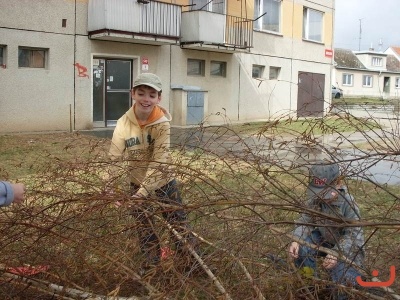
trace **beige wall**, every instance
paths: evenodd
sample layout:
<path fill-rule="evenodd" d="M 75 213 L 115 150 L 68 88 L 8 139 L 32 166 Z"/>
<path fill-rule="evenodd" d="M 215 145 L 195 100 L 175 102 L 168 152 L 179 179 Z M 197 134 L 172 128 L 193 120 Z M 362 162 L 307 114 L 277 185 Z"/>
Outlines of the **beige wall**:
<path fill-rule="evenodd" d="M 171 65 L 173 68 L 171 71 L 171 85 L 196 88 L 207 92 L 208 96 L 208 111 L 205 116 L 209 122 L 220 122 L 221 117 L 216 117 L 215 114 L 227 112 L 230 117 L 237 116 L 237 104 L 238 70 L 233 54 L 183 49 L 177 46 L 173 46 L 171 56 Z M 187 76 L 187 59 L 200 59 L 205 61 L 205 77 Z M 210 75 L 210 63 L 212 60 L 219 61 L 223 61 L 227 63 L 227 77 L 216 77 Z"/>
<path fill-rule="evenodd" d="M 1 132 L 20 131 L 55 130 L 69 130 L 70 118 L 70 107 L 74 102 L 74 37 L 70 35 L 62 35 L 39 32 L 32 32 L 0 29 L 0 44 L 6 45 L 6 69 L 0 69 L 0 103 L 1 107 L 0 112 Z M 45 69 L 31 68 L 18 68 L 18 46 L 49 48 L 49 64 Z"/>
<path fill-rule="evenodd" d="M 35 0 L 34 3 L 29 0 L 18 0 L 12 1 L 4 0 L 0 0 L 0 23 L 2 27 L 24 29 L 28 29 L 34 31 L 52 32 L 60 34 L 74 34 L 75 5 L 73 0 L 60 1 L 58 0 Z M 67 28 L 62 27 L 62 19 L 67 19 Z M 78 5 L 88 6 L 83 3 Z M 9 15 L 11 11 L 13 15 Z"/>
<path fill-rule="evenodd" d="M 75 83 L 75 57 L 82 64 L 88 66 L 90 75 L 90 55 L 85 51 L 78 50 L 74 55 L 74 44 L 76 39 L 77 49 L 87 45 L 87 37 L 75 36 L 75 18 L 77 21 L 78 33 L 85 33 L 87 20 L 87 2 L 77 2 L 76 9 L 74 1 L 43 0 L 30 1 L 26 0 L 11 1 L 0 0 L 0 44 L 5 45 L 6 69 L 0 69 L 0 94 L 0 127 L 2 132 L 56 130 L 70 130 L 70 123 L 74 121 L 75 117 L 79 120 L 80 128 L 91 127 L 91 108 L 85 94 L 90 86 L 87 79 L 78 78 Z M 18 50 L 19 46 L 48 49 L 47 64 L 45 68 L 18 68 Z M 62 27 L 62 19 L 66 19 L 66 27 Z M 81 91 L 86 92 L 81 95 Z M 74 116 L 74 112 L 78 113 Z"/>

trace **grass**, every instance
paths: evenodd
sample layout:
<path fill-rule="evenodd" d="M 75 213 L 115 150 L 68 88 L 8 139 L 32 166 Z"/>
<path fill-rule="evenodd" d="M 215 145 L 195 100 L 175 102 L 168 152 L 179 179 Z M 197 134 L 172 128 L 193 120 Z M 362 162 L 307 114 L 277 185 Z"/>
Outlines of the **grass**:
<path fill-rule="evenodd" d="M 366 105 L 364 104 L 373 105 L 387 105 L 392 104 L 393 101 L 396 101 L 394 100 L 385 100 L 381 98 L 363 97 L 343 97 L 339 99 L 332 99 L 332 104 L 335 105 L 345 105 L 343 104 L 350 105 Z"/>
<path fill-rule="evenodd" d="M 334 115 L 322 118 L 293 119 L 293 118 L 284 119 L 272 122 L 264 122 L 248 123 L 232 126 L 232 130 L 233 130 L 241 134 L 263 134 L 296 135 L 306 135 L 314 136 L 324 134 L 331 134 L 343 132 L 352 132 L 368 130 L 379 127 L 375 122 L 367 121 L 362 118 L 358 118 L 351 116 L 342 117 Z"/>
<path fill-rule="evenodd" d="M 2 146 L 0 149 L 0 177 L 7 179 L 12 179 L 17 180 L 26 176 L 35 174 L 38 167 L 45 166 L 54 159 L 66 160 L 70 159 L 73 160 L 80 156 L 85 156 L 92 155 L 101 151 L 105 152 L 111 141 L 104 139 L 99 139 L 77 133 L 46 133 L 44 134 L 29 134 L 7 135 L 0 135 L 0 143 Z"/>

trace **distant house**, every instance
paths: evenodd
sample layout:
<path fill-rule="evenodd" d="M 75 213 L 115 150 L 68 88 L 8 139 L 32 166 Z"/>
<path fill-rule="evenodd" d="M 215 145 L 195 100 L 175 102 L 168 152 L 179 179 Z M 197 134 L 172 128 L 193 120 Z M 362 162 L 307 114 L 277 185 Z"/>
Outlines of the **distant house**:
<path fill-rule="evenodd" d="M 396 47 L 390 47 L 391 51 L 378 52 L 371 49 L 367 51 L 353 51 L 346 49 L 335 49 L 334 54 L 334 65 L 332 77 L 332 84 L 342 89 L 345 97 L 378 97 L 384 99 L 398 98 L 400 95 L 400 48 Z"/>

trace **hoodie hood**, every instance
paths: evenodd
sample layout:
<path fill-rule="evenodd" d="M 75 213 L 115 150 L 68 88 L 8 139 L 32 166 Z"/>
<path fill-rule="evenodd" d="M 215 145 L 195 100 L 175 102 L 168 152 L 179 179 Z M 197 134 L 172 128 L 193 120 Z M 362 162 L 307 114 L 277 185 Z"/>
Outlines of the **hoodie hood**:
<path fill-rule="evenodd" d="M 126 112 L 126 116 L 128 117 L 130 121 L 139 126 L 144 127 L 161 123 L 165 122 L 169 122 L 173 119 L 172 118 L 171 114 L 164 108 L 158 105 L 154 107 L 153 111 L 149 117 L 149 118 L 145 124 L 139 124 L 139 123 L 134 112 L 134 111 L 133 107 Z"/>

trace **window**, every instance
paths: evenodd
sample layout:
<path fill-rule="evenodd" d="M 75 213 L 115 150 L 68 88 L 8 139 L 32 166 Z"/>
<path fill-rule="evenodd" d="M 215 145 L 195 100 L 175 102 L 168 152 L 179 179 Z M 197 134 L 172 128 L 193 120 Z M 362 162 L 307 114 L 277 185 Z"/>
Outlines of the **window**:
<path fill-rule="evenodd" d="M 0 66 L 4 65 L 5 63 L 5 46 L 0 45 Z"/>
<path fill-rule="evenodd" d="M 254 23 L 254 28 L 256 29 L 276 32 L 280 32 L 281 0 L 255 0 L 254 19 L 257 19 Z"/>
<path fill-rule="evenodd" d="M 47 51 L 46 49 L 33 48 L 29 48 L 19 47 L 18 52 L 18 66 L 20 67 L 35 68 L 45 68 L 45 64 Z"/>
<path fill-rule="evenodd" d="M 351 86 L 353 85 L 353 74 L 343 74 L 343 76 L 342 85 Z"/>
<path fill-rule="evenodd" d="M 372 87 L 372 76 L 368 75 L 363 75 L 363 87 Z"/>
<path fill-rule="evenodd" d="M 395 80 L 395 88 L 400 88 L 400 77 L 396 77 Z"/>
<path fill-rule="evenodd" d="M 258 65 L 253 65 L 252 70 L 252 77 L 255 78 L 261 78 L 263 77 L 264 69 L 266 67 Z"/>
<path fill-rule="evenodd" d="M 279 67 L 275 67 L 271 66 L 269 69 L 269 78 L 270 80 L 277 79 L 278 79 L 280 72 L 281 68 Z"/>
<path fill-rule="evenodd" d="M 309 8 L 304 8 L 303 13 L 303 38 L 309 40 L 313 41 L 322 42 L 323 17 L 323 13 Z"/>
<path fill-rule="evenodd" d="M 226 62 L 215 61 L 211 61 L 210 70 L 210 75 L 215 76 L 226 77 Z"/>
<path fill-rule="evenodd" d="M 382 66 L 382 58 L 380 57 L 372 57 L 372 66 L 380 66 L 378 67 Z"/>
<path fill-rule="evenodd" d="M 187 75 L 202 76 L 206 75 L 205 74 L 205 61 L 203 60 L 192 59 L 188 59 L 187 64 Z"/>
<path fill-rule="evenodd" d="M 224 14 L 225 12 L 225 0 L 212 1 L 206 0 L 191 0 L 190 3 L 190 10 L 204 10 L 217 13 Z"/>

